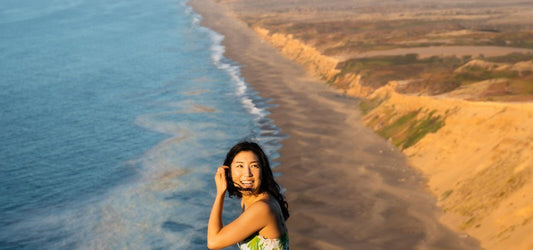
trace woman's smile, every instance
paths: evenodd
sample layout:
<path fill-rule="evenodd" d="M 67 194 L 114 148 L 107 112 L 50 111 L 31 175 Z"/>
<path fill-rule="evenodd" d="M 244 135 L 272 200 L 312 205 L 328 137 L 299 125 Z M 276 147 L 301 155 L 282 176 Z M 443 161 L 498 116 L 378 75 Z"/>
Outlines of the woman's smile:
<path fill-rule="evenodd" d="M 255 182 L 251 181 L 244 181 L 242 180 L 240 181 L 242 188 L 247 189 L 252 189 L 253 187 L 253 183 Z"/>

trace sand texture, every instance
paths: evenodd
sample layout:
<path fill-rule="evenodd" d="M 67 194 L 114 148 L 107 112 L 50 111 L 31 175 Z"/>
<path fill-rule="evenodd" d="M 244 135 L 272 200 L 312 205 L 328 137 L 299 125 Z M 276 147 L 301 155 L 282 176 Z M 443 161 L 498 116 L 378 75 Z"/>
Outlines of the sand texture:
<path fill-rule="evenodd" d="M 362 98 L 359 107 L 364 115 L 362 121 L 381 136 L 387 139 L 407 156 L 410 165 L 421 171 L 427 180 L 428 188 L 438 200 L 437 205 L 443 209 L 442 222 L 455 230 L 466 233 L 479 240 L 482 247 L 488 249 L 533 249 L 533 238 L 528 236 L 533 232 L 533 161 L 533 112 L 532 102 L 533 98 L 533 29 L 529 17 L 533 11 L 533 2 L 509 1 L 502 5 L 500 1 L 443 2 L 439 1 L 357 1 L 345 0 L 325 1 L 303 0 L 284 1 L 238 0 L 220 0 L 239 18 L 255 31 L 261 39 L 275 47 L 280 53 L 301 65 L 310 74 L 347 95 Z M 345 122 L 345 129 L 352 129 Z"/>
<path fill-rule="evenodd" d="M 254 31 L 243 22 L 235 18 L 226 7 L 210 0 L 192 0 L 191 4 L 196 12 L 204 17 L 202 24 L 224 35 L 223 44 L 226 48 L 226 56 L 242 65 L 242 76 L 263 98 L 271 98 L 276 107 L 270 109 L 273 122 L 289 137 L 283 140 L 279 158 L 280 166 L 275 170 L 282 173 L 279 181 L 286 191 L 291 213 L 288 224 L 292 249 L 479 249 L 477 241 L 466 234 L 454 232 L 439 222 L 440 211 L 435 205 L 437 201 L 425 188 L 425 179 L 408 165 L 405 156 L 390 143 L 378 136 L 363 124 L 361 114 L 357 107 L 359 100 L 345 95 L 327 86 L 321 81 L 309 76 L 302 66 L 281 55 L 270 44 L 261 41 Z"/>
<path fill-rule="evenodd" d="M 533 217 L 533 199 L 531 195 L 533 191 L 533 142 L 533 103 L 516 103 L 474 102 L 451 98 L 447 95 L 435 97 L 423 96 L 407 96 L 396 93 L 392 84 L 377 90 L 369 97 L 376 100 L 385 97 L 380 104 L 363 117 L 363 121 L 379 133 L 390 130 L 399 118 L 413 113 L 417 114 L 413 120 L 420 119 L 430 113 L 435 117 L 440 117 L 445 124 L 437 132 L 428 134 L 415 144 L 403 150 L 412 165 L 423 172 L 428 179 L 428 187 L 438 199 L 438 204 L 444 211 L 441 221 L 453 228 L 465 232 L 481 241 L 481 246 L 486 249 L 532 249 L 533 239 L 528 236 L 533 230 L 531 221 Z M 401 136 L 402 132 L 390 134 L 391 141 L 395 141 Z"/>

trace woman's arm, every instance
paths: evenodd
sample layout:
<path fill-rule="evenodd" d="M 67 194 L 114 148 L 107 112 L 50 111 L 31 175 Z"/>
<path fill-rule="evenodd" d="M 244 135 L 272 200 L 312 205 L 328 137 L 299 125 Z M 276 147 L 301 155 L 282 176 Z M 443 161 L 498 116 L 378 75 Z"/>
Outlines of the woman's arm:
<path fill-rule="evenodd" d="M 222 221 L 222 213 L 224 201 L 224 197 L 225 193 L 221 194 L 217 194 L 211 212 L 208 224 L 208 233 L 207 237 L 208 243 L 207 241 L 208 248 L 212 249 L 216 247 L 217 246 L 216 242 L 213 242 L 216 237 L 216 236 L 223 226 Z"/>
<path fill-rule="evenodd" d="M 249 236 L 265 227 L 270 221 L 275 220 L 268 204 L 262 201 L 256 202 L 251 206 L 236 219 L 225 227 L 222 224 L 222 213 L 225 193 L 226 191 L 226 185 L 224 169 L 228 167 L 223 166 L 218 168 L 215 180 L 217 187 L 217 193 L 210 216 L 208 225 L 207 244 L 208 248 L 213 249 L 223 248 L 237 243 L 243 240 Z"/>
<path fill-rule="evenodd" d="M 208 248 L 213 249 L 222 248 L 233 245 L 245 239 L 251 235 L 259 231 L 274 219 L 269 206 L 265 201 L 258 201 L 247 209 L 235 220 L 229 224 L 223 227 L 221 221 L 217 231 L 211 230 L 211 217 L 208 231 Z M 214 206 L 217 202 L 217 201 L 216 199 Z"/>
<path fill-rule="evenodd" d="M 217 192 L 213 206 L 211 212 L 208 224 L 208 233 L 207 237 L 208 241 L 208 247 L 211 248 L 211 241 L 215 238 L 216 234 L 220 231 L 223 226 L 222 221 L 222 214 L 225 194 L 227 189 L 227 184 L 225 176 L 225 171 L 230 168 L 226 166 L 222 166 L 217 169 L 217 173 L 215 175 L 215 181 Z"/>

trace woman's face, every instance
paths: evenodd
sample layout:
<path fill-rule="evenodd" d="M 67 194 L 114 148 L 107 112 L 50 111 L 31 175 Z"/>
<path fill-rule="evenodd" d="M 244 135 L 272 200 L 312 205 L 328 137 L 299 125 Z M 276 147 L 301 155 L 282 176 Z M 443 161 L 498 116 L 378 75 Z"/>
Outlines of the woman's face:
<path fill-rule="evenodd" d="M 258 157 L 251 151 L 240 151 L 234 158 L 231 164 L 231 174 L 234 185 L 241 188 L 241 193 L 246 194 L 251 194 L 256 193 L 259 189 L 261 182 L 261 168 Z"/>

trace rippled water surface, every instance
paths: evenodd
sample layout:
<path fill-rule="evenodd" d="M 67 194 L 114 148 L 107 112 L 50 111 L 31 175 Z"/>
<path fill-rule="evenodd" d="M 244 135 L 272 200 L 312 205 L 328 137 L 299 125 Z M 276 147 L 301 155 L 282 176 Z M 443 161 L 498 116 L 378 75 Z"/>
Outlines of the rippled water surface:
<path fill-rule="evenodd" d="M 221 36 L 199 25 L 200 18 L 182 0 L 117 0 L 113 1 L 93 0 L 6 0 L 0 6 L 0 140 L 0 248 L 55 249 L 70 248 L 204 249 L 207 222 L 214 193 L 213 175 L 229 147 L 243 139 L 258 140 L 272 158 L 276 158 L 281 136 L 270 120 L 266 118 L 268 103 L 248 88 L 239 75 L 239 67 L 222 56 Z M 239 209 L 236 201 L 227 202 L 226 221 L 236 216 Z"/>

